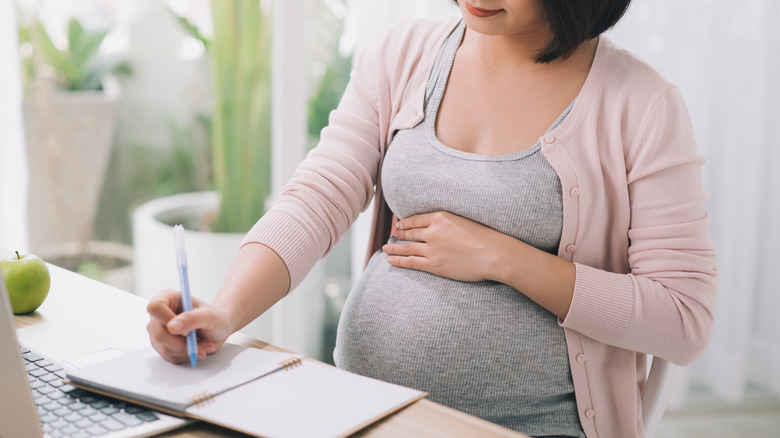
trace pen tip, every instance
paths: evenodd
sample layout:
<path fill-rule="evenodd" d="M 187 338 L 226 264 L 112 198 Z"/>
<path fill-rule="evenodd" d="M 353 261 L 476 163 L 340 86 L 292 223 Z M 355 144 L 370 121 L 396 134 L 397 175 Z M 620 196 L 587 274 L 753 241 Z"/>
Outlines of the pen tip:
<path fill-rule="evenodd" d="M 195 354 L 191 354 L 190 357 L 191 366 L 194 367 L 198 366 L 197 365 L 197 355 Z"/>

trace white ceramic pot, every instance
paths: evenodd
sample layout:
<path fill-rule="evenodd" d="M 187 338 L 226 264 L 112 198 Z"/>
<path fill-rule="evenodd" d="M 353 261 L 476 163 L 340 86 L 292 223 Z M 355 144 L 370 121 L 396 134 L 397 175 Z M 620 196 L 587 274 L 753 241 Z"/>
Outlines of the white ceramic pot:
<path fill-rule="evenodd" d="M 36 253 L 46 261 L 69 270 L 82 274 L 122 290 L 130 292 L 134 290 L 133 251 L 131 246 L 117 242 L 103 241 L 91 241 L 84 242 L 69 242 L 59 243 L 49 246 L 41 246 Z"/>
<path fill-rule="evenodd" d="M 55 92 L 25 99 L 23 103 L 24 124 L 29 170 L 28 208 L 29 242 L 31 250 L 36 251 L 59 243 L 74 242 L 86 242 L 92 239 L 92 225 L 113 142 L 116 107 L 121 96 L 118 83 L 114 80 L 105 82 L 104 91 Z"/>
<path fill-rule="evenodd" d="M 172 226 L 182 222 L 185 226 L 186 246 L 192 296 L 212 303 L 245 236 L 240 233 L 219 233 L 191 231 L 207 217 L 212 217 L 219 205 L 219 195 L 215 192 L 194 192 L 156 199 L 139 206 L 133 214 L 133 229 L 136 294 L 150 298 L 162 289 L 180 289 L 173 241 Z M 241 332 L 276 345 L 317 358 L 321 352 L 324 299 L 321 283 L 321 269 L 318 265 L 299 287 L 271 309 L 246 327 Z"/>

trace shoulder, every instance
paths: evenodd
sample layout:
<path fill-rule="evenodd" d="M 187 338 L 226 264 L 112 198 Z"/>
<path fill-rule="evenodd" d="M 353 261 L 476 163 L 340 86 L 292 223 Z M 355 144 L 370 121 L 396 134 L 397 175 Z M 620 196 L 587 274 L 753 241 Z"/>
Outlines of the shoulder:
<path fill-rule="evenodd" d="M 374 70 L 378 80 L 386 80 L 392 83 L 399 80 L 407 80 L 418 75 L 427 76 L 439 49 L 447 37 L 459 22 L 461 18 L 453 18 L 445 20 L 425 19 L 417 19 L 397 24 L 388 29 L 376 43 L 361 52 L 364 64 L 357 63 L 356 67 Z"/>
<path fill-rule="evenodd" d="M 595 77 L 587 79 L 591 82 L 587 95 L 595 110 L 590 119 L 599 126 L 619 130 L 625 147 L 632 148 L 643 144 L 649 131 L 674 126 L 676 132 L 688 134 L 691 129 L 686 105 L 677 87 L 653 67 L 635 55 L 615 44 L 607 38 L 601 36 L 591 73 Z"/>
<path fill-rule="evenodd" d="M 418 19 L 396 25 L 387 30 L 379 41 L 363 50 L 357 55 L 351 78 L 356 87 L 365 87 L 373 99 L 380 118 L 390 124 L 397 123 L 401 126 L 405 126 L 421 114 L 427 80 L 438 52 L 445 40 L 460 21 L 460 17 L 446 20 Z"/>
<path fill-rule="evenodd" d="M 640 101 L 636 103 L 651 104 L 671 91 L 676 90 L 676 86 L 672 83 L 652 66 L 629 51 L 620 47 L 607 38 L 602 36 L 599 43 L 599 67 L 604 93 L 614 98 L 633 99 Z"/>
<path fill-rule="evenodd" d="M 377 51 L 398 54 L 421 54 L 431 50 L 437 50 L 449 34 L 462 19 L 458 17 L 447 19 L 416 19 L 397 24 L 388 29 L 379 41 Z"/>
<path fill-rule="evenodd" d="M 605 38 L 601 62 L 600 99 L 596 113 L 599 126 L 608 129 L 607 124 L 615 126 L 620 135 L 628 173 L 640 173 L 666 163 L 682 161 L 699 162 L 693 128 L 687 106 L 678 88 L 653 67 L 630 52 L 617 46 Z"/>

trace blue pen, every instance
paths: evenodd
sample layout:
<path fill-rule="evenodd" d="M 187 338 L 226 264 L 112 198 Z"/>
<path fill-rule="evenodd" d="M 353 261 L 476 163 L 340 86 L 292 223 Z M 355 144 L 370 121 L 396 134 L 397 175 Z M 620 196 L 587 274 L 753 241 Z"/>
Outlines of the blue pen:
<path fill-rule="evenodd" d="M 184 229 L 182 225 L 175 225 L 173 228 L 174 239 L 178 266 L 182 297 L 182 308 L 183 312 L 192 311 L 192 304 L 189 285 L 186 253 L 184 239 Z M 197 367 L 197 343 L 195 329 L 187 333 L 186 340 L 187 350 L 192 367 Z"/>

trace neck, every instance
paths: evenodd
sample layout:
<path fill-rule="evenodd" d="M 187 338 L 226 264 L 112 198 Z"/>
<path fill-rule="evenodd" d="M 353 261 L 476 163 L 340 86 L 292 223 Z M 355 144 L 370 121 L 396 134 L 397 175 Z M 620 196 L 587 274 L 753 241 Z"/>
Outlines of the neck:
<path fill-rule="evenodd" d="M 550 40 L 550 32 L 546 29 L 515 35 L 485 35 L 467 28 L 461 47 L 470 57 L 492 71 L 510 74 L 521 72 L 538 72 L 551 69 L 556 69 L 564 65 L 574 66 L 579 65 L 589 69 L 597 44 L 597 39 L 588 40 L 582 43 L 571 56 L 565 59 L 560 59 L 547 63 L 539 63 L 534 60 L 539 52 Z"/>
<path fill-rule="evenodd" d="M 535 29 L 521 34 L 505 35 L 488 35 L 477 32 L 467 27 L 464 36 L 462 47 L 479 58 L 484 65 L 497 69 L 527 68 L 540 65 L 534 61 L 539 51 L 550 41 L 550 33 L 548 28 Z"/>

